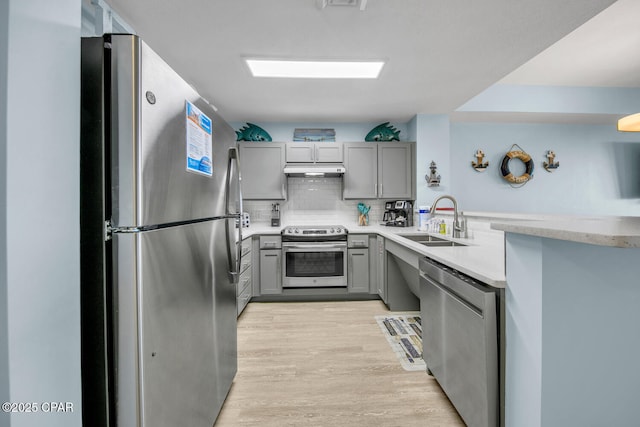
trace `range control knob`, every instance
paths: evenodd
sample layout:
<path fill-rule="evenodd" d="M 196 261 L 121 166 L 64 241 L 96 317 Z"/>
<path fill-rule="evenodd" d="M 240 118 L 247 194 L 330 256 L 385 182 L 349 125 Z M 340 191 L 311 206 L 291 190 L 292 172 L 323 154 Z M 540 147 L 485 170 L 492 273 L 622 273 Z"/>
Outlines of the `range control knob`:
<path fill-rule="evenodd" d="M 331 228 L 330 231 L 330 233 L 335 233 L 335 229 L 333 228 Z"/>
<path fill-rule="evenodd" d="M 297 227 L 295 230 L 295 233 L 299 233 L 300 231 Z"/>

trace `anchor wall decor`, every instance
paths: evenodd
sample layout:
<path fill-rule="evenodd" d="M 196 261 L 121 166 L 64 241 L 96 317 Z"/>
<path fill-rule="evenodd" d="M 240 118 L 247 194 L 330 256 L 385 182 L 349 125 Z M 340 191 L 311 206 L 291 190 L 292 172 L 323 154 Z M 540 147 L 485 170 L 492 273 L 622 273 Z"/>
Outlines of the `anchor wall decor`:
<path fill-rule="evenodd" d="M 483 162 L 485 155 L 483 151 L 479 149 L 475 152 L 476 162 L 472 161 L 471 164 L 474 169 L 479 172 L 484 172 L 489 165 L 489 162 Z"/>
<path fill-rule="evenodd" d="M 548 172 L 552 172 L 559 167 L 559 162 L 554 162 L 555 158 L 555 154 L 553 150 L 548 150 L 546 156 L 548 160 L 548 162 L 543 162 L 543 166 Z"/>

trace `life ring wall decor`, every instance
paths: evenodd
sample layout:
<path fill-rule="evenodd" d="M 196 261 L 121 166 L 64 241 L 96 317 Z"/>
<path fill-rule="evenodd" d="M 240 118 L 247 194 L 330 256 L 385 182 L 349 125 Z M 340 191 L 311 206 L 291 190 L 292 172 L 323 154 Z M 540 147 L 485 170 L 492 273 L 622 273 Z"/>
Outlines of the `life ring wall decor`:
<path fill-rule="evenodd" d="M 521 186 L 527 183 L 533 177 L 534 163 L 530 155 L 529 155 L 520 147 L 514 144 L 509 152 L 506 153 L 501 164 L 501 173 L 504 179 L 511 184 L 520 184 L 517 186 Z M 524 163 L 526 168 L 525 173 L 519 176 L 516 176 L 511 173 L 509 168 L 509 164 L 512 159 L 519 159 Z M 518 150 L 514 150 L 514 146 L 520 149 Z"/>

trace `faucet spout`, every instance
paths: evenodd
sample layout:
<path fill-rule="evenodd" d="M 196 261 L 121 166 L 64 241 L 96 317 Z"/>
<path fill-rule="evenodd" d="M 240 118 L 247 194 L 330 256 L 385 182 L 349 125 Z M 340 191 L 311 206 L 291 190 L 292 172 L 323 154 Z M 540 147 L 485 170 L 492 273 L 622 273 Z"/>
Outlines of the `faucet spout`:
<path fill-rule="evenodd" d="M 448 195 L 442 195 L 435 199 L 430 209 L 430 216 L 434 217 L 437 205 L 441 200 L 446 199 L 450 200 L 453 204 L 454 213 L 453 228 L 452 236 L 455 238 L 459 238 L 461 233 L 462 229 L 460 225 L 459 220 L 458 208 L 456 199 L 452 196 Z"/>

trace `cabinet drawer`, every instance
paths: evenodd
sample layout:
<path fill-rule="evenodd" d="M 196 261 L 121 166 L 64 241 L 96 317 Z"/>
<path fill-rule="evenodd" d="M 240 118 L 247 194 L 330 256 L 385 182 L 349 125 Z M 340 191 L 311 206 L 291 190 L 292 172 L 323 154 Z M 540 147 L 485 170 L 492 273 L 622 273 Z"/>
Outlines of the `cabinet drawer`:
<path fill-rule="evenodd" d="M 369 237 L 370 236 L 362 234 L 364 235 L 348 235 L 348 247 L 351 248 L 368 248 L 369 246 Z"/>
<path fill-rule="evenodd" d="M 279 236 L 260 236 L 260 248 L 263 249 L 276 249 L 281 248 L 281 236 L 277 235 Z"/>
<path fill-rule="evenodd" d="M 250 288 L 251 290 L 252 276 L 252 270 L 253 269 L 249 268 L 243 272 L 241 273 L 237 286 L 237 296 L 238 296 L 242 293 L 248 288 L 249 288 L 249 292 L 251 293 Z"/>
<path fill-rule="evenodd" d="M 244 257 L 246 254 L 250 253 L 252 244 L 252 239 L 250 238 L 245 238 L 247 239 L 242 240 L 241 247 L 241 255 Z"/>
<path fill-rule="evenodd" d="M 249 256 L 243 256 L 241 260 L 240 269 L 240 274 L 243 274 L 251 265 L 251 257 Z"/>
<path fill-rule="evenodd" d="M 249 286 L 244 289 L 244 290 L 237 298 L 237 315 L 239 316 L 242 312 L 250 300 L 251 298 L 251 287 Z"/>

